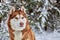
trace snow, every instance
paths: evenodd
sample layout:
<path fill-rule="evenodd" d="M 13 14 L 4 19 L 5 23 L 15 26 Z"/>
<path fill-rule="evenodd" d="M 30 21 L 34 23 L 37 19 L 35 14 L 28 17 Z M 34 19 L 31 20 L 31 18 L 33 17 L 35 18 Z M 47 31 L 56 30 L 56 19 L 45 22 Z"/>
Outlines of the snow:
<path fill-rule="evenodd" d="M 60 40 L 60 32 L 59 34 L 56 30 L 53 32 L 49 32 L 51 33 L 43 31 L 39 25 L 39 24 L 40 23 L 35 23 L 37 26 L 38 24 L 38 27 L 41 29 L 39 30 L 35 30 L 33 25 L 32 28 L 32 29 L 35 35 L 36 40 Z"/>
<path fill-rule="evenodd" d="M 35 1 L 39 1 L 40 2 L 42 0 L 33 0 Z"/>
<path fill-rule="evenodd" d="M 36 40 L 60 40 L 60 33 L 56 32 L 49 33 L 45 32 L 41 34 L 35 34 L 36 38 Z"/>
<path fill-rule="evenodd" d="M 53 3 L 56 3 L 56 0 L 49 0 Z"/>
<path fill-rule="evenodd" d="M 35 24 L 39 26 L 38 27 L 40 28 L 40 30 L 35 30 L 33 25 L 32 28 L 34 32 L 36 40 L 60 40 L 60 33 L 56 31 L 58 31 L 59 30 L 55 30 L 52 32 L 47 32 L 41 29 L 41 27 L 39 25 L 39 23 L 37 23 Z"/>
<path fill-rule="evenodd" d="M 10 3 L 11 2 L 7 0 L 3 1 L 6 3 Z"/>
<path fill-rule="evenodd" d="M 34 13 L 31 13 L 31 15 L 34 15 Z"/>

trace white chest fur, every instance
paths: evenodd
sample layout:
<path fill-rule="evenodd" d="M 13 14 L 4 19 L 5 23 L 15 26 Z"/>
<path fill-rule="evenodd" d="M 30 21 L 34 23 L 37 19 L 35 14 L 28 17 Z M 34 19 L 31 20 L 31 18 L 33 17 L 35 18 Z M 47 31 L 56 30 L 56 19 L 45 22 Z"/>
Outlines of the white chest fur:
<path fill-rule="evenodd" d="M 14 39 L 15 40 L 22 40 L 22 32 L 18 31 L 14 31 L 16 32 L 13 32 L 15 36 Z"/>

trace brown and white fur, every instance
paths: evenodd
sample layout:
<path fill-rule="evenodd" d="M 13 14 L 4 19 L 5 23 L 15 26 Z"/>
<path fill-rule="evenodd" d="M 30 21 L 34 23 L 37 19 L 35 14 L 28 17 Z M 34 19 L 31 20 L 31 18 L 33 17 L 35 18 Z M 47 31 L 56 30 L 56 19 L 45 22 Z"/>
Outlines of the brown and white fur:
<path fill-rule="evenodd" d="M 35 40 L 35 38 L 34 34 L 31 29 L 27 18 L 26 15 L 26 14 L 22 8 L 22 6 L 20 10 L 15 10 L 14 6 L 10 11 L 10 13 L 8 14 L 10 14 L 8 18 L 8 19 L 7 23 L 9 32 L 10 38 L 10 40 Z"/>

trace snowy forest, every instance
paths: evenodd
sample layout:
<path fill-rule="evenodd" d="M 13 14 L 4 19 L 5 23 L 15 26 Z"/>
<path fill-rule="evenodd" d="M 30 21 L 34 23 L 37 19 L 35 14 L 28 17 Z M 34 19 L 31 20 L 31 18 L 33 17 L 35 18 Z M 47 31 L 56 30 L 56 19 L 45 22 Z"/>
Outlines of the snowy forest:
<path fill-rule="evenodd" d="M 25 9 L 30 25 L 30 26 L 33 31 L 35 35 L 36 40 L 60 40 L 60 0 L 0 0 L 0 40 L 9 40 L 9 36 L 7 24 L 7 19 L 9 15 L 9 11 L 13 5 L 16 9 L 19 9 L 21 6 L 22 4 L 25 8 Z"/>

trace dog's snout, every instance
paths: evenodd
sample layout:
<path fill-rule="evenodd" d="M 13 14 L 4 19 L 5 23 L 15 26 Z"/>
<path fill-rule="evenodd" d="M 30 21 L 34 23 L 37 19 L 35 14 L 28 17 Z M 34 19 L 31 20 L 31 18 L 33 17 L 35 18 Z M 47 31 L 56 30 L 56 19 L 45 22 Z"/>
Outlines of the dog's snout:
<path fill-rule="evenodd" d="M 23 27 L 24 23 L 22 22 L 20 22 L 20 27 Z"/>

